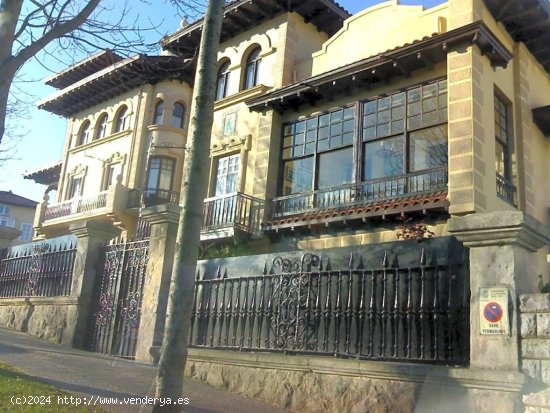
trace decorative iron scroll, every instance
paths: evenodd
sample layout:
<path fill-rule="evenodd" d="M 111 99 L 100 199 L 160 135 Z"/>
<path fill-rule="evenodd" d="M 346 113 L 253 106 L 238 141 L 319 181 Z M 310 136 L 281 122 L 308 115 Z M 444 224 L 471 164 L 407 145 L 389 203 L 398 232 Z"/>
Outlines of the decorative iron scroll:
<path fill-rule="evenodd" d="M 272 264 L 271 274 L 285 273 L 286 274 L 290 273 L 309 272 L 311 271 L 313 266 L 319 270 L 322 270 L 322 261 L 320 257 L 314 254 L 310 253 L 306 253 L 300 258 L 284 258 L 280 256 L 274 258 Z"/>
<path fill-rule="evenodd" d="M 36 295 L 37 291 L 37 287 L 42 273 L 43 261 L 43 254 L 49 250 L 49 244 L 45 243 L 41 244 L 34 243 L 31 248 L 31 254 L 28 272 L 29 275 L 27 281 L 27 295 L 31 296 Z"/>

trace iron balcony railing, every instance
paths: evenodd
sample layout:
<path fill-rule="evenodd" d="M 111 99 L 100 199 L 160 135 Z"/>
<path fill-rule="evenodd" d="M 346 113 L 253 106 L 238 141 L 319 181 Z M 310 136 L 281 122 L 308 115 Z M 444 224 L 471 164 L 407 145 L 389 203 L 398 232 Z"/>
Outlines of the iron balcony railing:
<path fill-rule="evenodd" d="M 179 200 L 179 192 L 154 188 L 146 188 L 142 194 L 142 201 L 145 206 L 151 206 L 168 203 L 178 204 Z"/>
<path fill-rule="evenodd" d="M 447 166 L 395 176 L 370 180 L 355 184 L 349 184 L 274 198 L 272 214 L 273 218 L 303 213 L 318 209 L 338 208 L 361 205 L 385 200 L 437 190 L 443 190 L 447 189 L 448 175 Z"/>
<path fill-rule="evenodd" d="M 202 232 L 212 231 L 232 227 L 251 233 L 255 233 L 259 232 L 264 208 L 264 204 L 263 200 L 237 192 L 231 194 L 205 199 L 203 213 L 203 223 Z"/>
<path fill-rule="evenodd" d="M 95 195 L 83 197 L 76 197 L 60 203 L 48 205 L 45 214 L 45 220 L 49 220 L 68 216 L 81 213 L 88 213 L 106 207 L 108 191 L 103 191 Z"/>
<path fill-rule="evenodd" d="M 505 178 L 501 175 L 497 173 L 496 176 L 496 181 L 497 195 L 502 199 L 511 204 L 515 206 L 517 205 L 517 190 L 514 184 L 510 181 Z"/>
<path fill-rule="evenodd" d="M 455 257 L 455 263 L 439 263 L 422 249 L 418 262 L 411 266 L 400 266 L 395 259 L 389 261 L 387 253 L 381 266 L 365 270 L 361 257 L 358 265 L 350 258 L 350 269 L 333 270 L 329 262 L 307 253 L 300 264 L 287 259 L 275 258 L 274 265 L 279 269 L 264 270 L 263 275 L 231 277 L 219 270 L 215 279 L 197 279 L 190 328 L 190 346 L 203 348 L 314 354 L 363 359 L 432 363 L 452 365 L 467 365 L 469 356 L 469 276 L 465 257 Z"/>

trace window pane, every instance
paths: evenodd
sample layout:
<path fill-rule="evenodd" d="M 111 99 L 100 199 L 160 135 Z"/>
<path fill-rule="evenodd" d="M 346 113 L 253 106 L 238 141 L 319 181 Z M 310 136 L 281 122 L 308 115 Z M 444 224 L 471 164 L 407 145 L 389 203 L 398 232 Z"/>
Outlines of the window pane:
<path fill-rule="evenodd" d="M 284 172 L 283 195 L 298 193 L 312 190 L 313 178 L 313 157 L 310 157 L 302 159 L 285 162 Z"/>
<path fill-rule="evenodd" d="M 319 155 L 318 188 L 321 189 L 340 185 L 352 182 L 353 160 L 353 152 L 352 148 L 346 148 Z"/>
<path fill-rule="evenodd" d="M 506 177 L 505 162 L 506 164 L 505 148 L 503 144 L 496 140 L 495 145 L 495 162 L 496 172 L 501 175 L 501 176 Z"/>
<path fill-rule="evenodd" d="M 183 105 L 179 103 L 175 103 L 173 110 L 172 119 L 172 127 L 177 128 L 183 128 L 184 116 L 184 114 L 185 110 Z"/>
<path fill-rule="evenodd" d="M 447 141 L 447 125 L 443 125 L 432 128 L 422 130 L 411 133 L 410 138 L 410 171 L 417 171 L 434 168 L 440 166 L 447 165 L 448 160 Z"/>
<path fill-rule="evenodd" d="M 403 161 L 404 155 L 404 138 L 401 136 L 365 144 L 364 169 L 364 180 L 394 176 L 404 173 Z"/>

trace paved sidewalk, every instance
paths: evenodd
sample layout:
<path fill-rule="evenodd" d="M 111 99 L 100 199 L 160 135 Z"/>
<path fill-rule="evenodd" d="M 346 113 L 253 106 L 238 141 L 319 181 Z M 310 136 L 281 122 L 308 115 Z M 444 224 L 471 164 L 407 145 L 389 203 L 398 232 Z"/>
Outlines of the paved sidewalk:
<path fill-rule="evenodd" d="M 95 396 L 113 398 L 154 396 L 154 380 L 156 373 L 156 367 L 150 365 L 118 359 L 75 349 L 40 340 L 32 336 L 6 329 L 0 328 L 0 361 L 18 368 L 31 375 L 39 378 L 54 386 L 83 397 L 91 397 Z M 190 404 L 184 408 L 187 413 L 284 413 L 288 411 L 212 387 L 206 384 L 187 378 L 184 385 L 184 397 L 190 398 Z M 101 407 L 114 412 L 151 412 L 151 406 L 136 406 L 111 405 Z"/>

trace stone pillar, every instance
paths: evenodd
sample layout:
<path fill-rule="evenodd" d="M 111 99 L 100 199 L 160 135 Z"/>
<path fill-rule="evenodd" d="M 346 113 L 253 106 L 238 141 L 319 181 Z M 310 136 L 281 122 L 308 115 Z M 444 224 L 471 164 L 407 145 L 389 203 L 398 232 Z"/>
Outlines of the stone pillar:
<path fill-rule="evenodd" d="M 451 218 L 448 222 L 448 230 L 470 250 L 470 289 L 471 293 L 470 308 L 470 368 L 479 372 L 480 379 L 484 378 L 484 370 L 500 371 L 502 379 L 501 383 L 492 383 L 493 389 L 471 391 L 470 400 L 472 411 L 512 413 L 518 411 L 520 404 L 520 393 L 524 380 L 520 371 L 519 324 L 518 296 L 529 284 L 529 278 L 537 275 L 527 272 L 528 263 L 535 251 L 550 243 L 550 229 L 526 214 L 516 211 L 499 211 L 489 213 L 468 215 L 463 217 Z M 484 287 L 506 287 L 509 292 L 509 307 L 510 335 L 480 335 L 480 289 Z"/>
<path fill-rule="evenodd" d="M 68 345 L 79 348 L 84 348 L 89 334 L 91 311 L 91 305 L 94 295 L 96 279 L 101 270 L 100 266 L 102 261 L 101 256 L 102 249 L 108 241 L 120 234 L 120 230 L 108 223 L 91 220 L 70 225 L 70 230 L 77 238 L 77 250 L 73 274 L 71 290 L 71 297 L 78 299 L 78 306 L 70 308 L 67 318 L 67 327 L 62 339 L 62 343 Z"/>
<path fill-rule="evenodd" d="M 149 252 L 146 276 L 143 289 L 143 296 L 136 354 L 136 360 L 147 362 L 156 362 L 157 356 L 156 352 L 162 344 L 164 327 L 175 248 L 180 208 L 174 204 L 165 204 L 146 208 L 141 211 L 141 217 L 150 223 L 151 227 Z"/>

